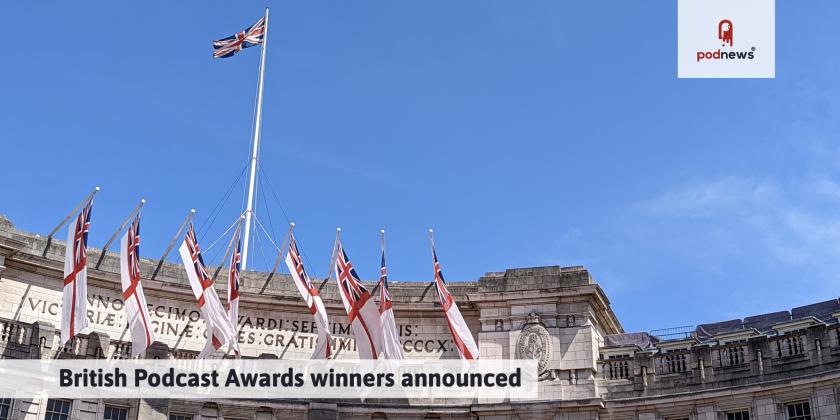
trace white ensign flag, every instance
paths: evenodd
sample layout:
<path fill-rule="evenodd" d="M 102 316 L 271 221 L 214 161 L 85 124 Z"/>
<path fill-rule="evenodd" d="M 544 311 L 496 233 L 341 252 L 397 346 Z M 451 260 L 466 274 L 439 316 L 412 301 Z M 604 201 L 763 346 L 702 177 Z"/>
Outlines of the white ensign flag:
<path fill-rule="evenodd" d="M 360 359 L 377 359 L 382 346 L 382 328 L 378 309 L 368 290 L 362 284 L 340 242 L 337 240 L 337 249 L 334 269 L 337 285 L 354 334 Z"/>
<path fill-rule="evenodd" d="M 385 359 L 396 360 L 402 360 L 404 357 L 400 342 L 399 332 L 396 326 L 392 305 L 393 305 L 389 289 L 386 270 L 384 246 L 382 251 L 380 281 L 379 285 L 380 289 L 380 319 L 382 327 L 382 354 Z"/>
<path fill-rule="evenodd" d="M 228 314 L 222 304 L 210 278 L 205 268 L 192 224 L 191 223 L 184 241 L 179 250 L 189 279 L 190 285 L 198 303 L 199 308 L 206 325 L 207 343 L 197 357 L 203 358 L 217 350 L 225 344 L 237 339 L 235 329 L 229 319 Z"/>
<path fill-rule="evenodd" d="M 61 344 L 63 345 L 76 335 L 80 333 L 88 326 L 87 311 L 87 262 L 86 249 L 92 206 L 92 198 L 81 211 L 73 223 L 69 224 L 65 255 L 63 291 L 61 334 Z"/>
<path fill-rule="evenodd" d="M 121 239 L 120 256 L 120 271 L 124 305 L 127 315 L 132 344 L 132 357 L 137 356 L 144 353 L 156 339 L 152 327 L 140 277 L 140 259 L 139 255 L 140 237 L 140 215 L 138 214 L 126 233 Z"/>
<path fill-rule="evenodd" d="M 461 314 L 457 305 L 447 288 L 442 273 L 436 253 L 433 246 L 432 250 L 433 254 L 435 275 L 434 285 L 442 308 L 446 316 L 448 325 L 457 349 L 462 359 L 467 360 L 477 360 L 479 357 L 479 350 L 467 325 Z"/>
<path fill-rule="evenodd" d="M 332 356 L 331 339 L 331 335 L 329 331 L 329 325 L 326 311 L 318 290 L 311 282 L 306 273 L 293 234 L 290 238 L 289 248 L 285 258 L 285 262 L 290 272 L 294 282 L 302 297 L 308 307 L 316 322 L 318 333 L 316 345 L 311 357 L 313 359 L 328 359 Z"/>
<path fill-rule="evenodd" d="M 241 258 L 241 242 L 239 236 L 239 226 L 234 235 L 234 246 L 229 265 L 227 292 L 228 312 L 228 317 L 234 328 L 237 339 L 229 342 L 229 350 L 233 350 L 237 356 L 241 355 L 238 340 L 239 329 L 238 325 L 239 315 L 239 298 L 240 280 Z"/>

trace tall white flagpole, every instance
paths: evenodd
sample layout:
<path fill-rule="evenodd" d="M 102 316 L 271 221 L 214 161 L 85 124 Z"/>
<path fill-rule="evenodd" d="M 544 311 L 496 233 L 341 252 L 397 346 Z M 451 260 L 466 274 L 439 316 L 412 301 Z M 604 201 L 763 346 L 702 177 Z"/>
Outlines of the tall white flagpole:
<path fill-rule="evenodd" d="M 250 165 L 250 176 L 247 205 L 245 213 L 245 225 L 241 266 L 242 272 L 247 269 L 251 227 L 255 190 L 256 176 L 261 128 L 264 78 L 269 22 L 269 10 L 266 6 L 265 13 L 265 28 L 261 53 L 257 102 L 253 140 L 253 147 Z"/>

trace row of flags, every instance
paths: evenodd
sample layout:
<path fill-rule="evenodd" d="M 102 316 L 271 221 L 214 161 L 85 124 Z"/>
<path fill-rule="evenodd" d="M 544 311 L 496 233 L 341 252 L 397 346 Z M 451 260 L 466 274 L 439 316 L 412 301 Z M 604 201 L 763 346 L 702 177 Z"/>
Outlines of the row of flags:
<path fill-rule="evenodd" d="M 380 300 L 378 306 L 370 292 L 362 283 L 338 236 L 335 245 L 335 258 L 332 268 L 337 288 L 355 338 L 360 359 L 404 359 L 393 309 L 393 302 L 389 288 L 383 239 L 379 284 Z M 197 357 L 204 358 L 225 346 L 239 358 L 240 352 L 238 336 L 241 254 L 240 224 L 234 231 L 230 246 L 232 250 L 228 264 L 227 305 L 223 305 L 214 287 L 214 280 L 207 271 L 193 225 L 191 221 L 179 250 L 196 303 L 205 322 L 207 339 L 206 344 Z M 87 328 L 87 243 L 93 199 L 91 198 L 69 226 L 65 258 L 61 337 L 62 345 Z M 155 340 L 141 280 L 140 263 L 140 214 L 138 211 L 120 242 L 120 272 L 123 297 L 132 344 L 132 356 L 142 355 Z M 293 281 L 316 323 L 318 335 L 311 359 L 331 359 L 333 355 L 328 315 L 318 289 L 307 275 L 294 233 L 290 231 L 284 259 Z M 471 333 L 446 285 L 435 250 L 432 243 L 435 276 L 434 287 L 460 358 L 467 360 L 478 360 L 478 348 Z"/>
<path fill-rule="evenodd" d="M 403 359 L 388 282 L 383 239 L 379 285 L 381 302 L 377 304 L 359 278 L 337 235 L 330 277 L 334 277 L 361 359 Z M 179 251 L 193 292 L 207 328 L 207 342 L 198 357 L 203 358 L 226 345 L 239 357 L 238 334 L 239 278 L 242 260 L 240 233 L 241 220 L 231 241 L 232 252 L 228 267 L 227 307 L 223 305 L 213 286 L 214 282 L 206 269 L 192 223 L 191 222 Z M 87 264 L 86 250 L 93 196 L 91 196 L 69 229 L 65 261 L 61 340 L 62 345 L 86 328 Z M 143 291 L 139 264 L 140 216 L 139 211 L 121 241 L 120 262 L 121 281 L 132 341 L 132 356 L 141 355 L 155 340 Z M 294 235 L 290 230 L 285 260 L 293 281 L 316 322 L 318 335 L 312 359 L 328 359 L 333 356 L 328 316 L 318 290 L 307 275 Z M 458 352 L 464 360 L 478 359 L 478 348 L 469 329 L 447 287 L 432 243 L 435 276 L 434 286 Z M 266 38 L 268 27 L 268 8 L 265 16 L 243 31 L 213 42 L 214 58 L 227 58 L 251 46 L 264 45 L 260 67 L 260 99 L 262 90 Z M 258 128 L 255 132 L 251 185 L 252 189 L 258 141 Z M 246 225 L 244 240 L 247 254 L 248 230 Z M 245 220 L 250 216 L 251 194 Z M 257 116 L 259 123 L 261 102 L 259 98 Z"/>

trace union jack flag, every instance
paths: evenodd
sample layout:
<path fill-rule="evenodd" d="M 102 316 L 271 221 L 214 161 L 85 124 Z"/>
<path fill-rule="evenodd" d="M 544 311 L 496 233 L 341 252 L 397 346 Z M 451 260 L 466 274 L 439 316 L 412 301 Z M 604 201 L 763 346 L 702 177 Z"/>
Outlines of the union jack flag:
<path fill-rule="evenodd" d="M 387 310 L 392 308 L 392 300 L 388 285 L 387 272 L 385 261 L 385 254 L 383 249 L 381 261 L 380 282 L 380 312 L 383 312 Z"/>
<path fill-rule="evenodd" d="M 447 288 L 435 250 L 433 249 L 434 266 L 435 276 L 435 287 L 439 301 L 444 310 L 447 311 L 453 302 L 453 299 Z"/>
<path fill-rule="evenodd" d="M 266 30 L 266 20 L 264 16 L 252 26 L 243 31 L 236 34 L 213 42 L 214 52 L 214 58 L 224 58 L 232 56 L 243 49 L 258 45 L 263 43 Z"/>
<path fill-rule="evenodd" d="M 352 307 L 356 307 L 357 303 L 364 298 L 369 297 L 369 292 L 363 285 L 341 244 L 339 242 L 338 247 L 338 254 L 336 264 L 338 278 L 344 293 Z"/>
<path fill-rule="evenodd" d="M 228 301 L 230 307 L 230 302 L 239 298 L 240 279 L 241 259 L 241 242 L 239 239 L 239 233 L 237 229 L 235 241 L 236 245 L 230 260 L 229 275 L 229 283 L 228 288 L 229 292 Z"/>

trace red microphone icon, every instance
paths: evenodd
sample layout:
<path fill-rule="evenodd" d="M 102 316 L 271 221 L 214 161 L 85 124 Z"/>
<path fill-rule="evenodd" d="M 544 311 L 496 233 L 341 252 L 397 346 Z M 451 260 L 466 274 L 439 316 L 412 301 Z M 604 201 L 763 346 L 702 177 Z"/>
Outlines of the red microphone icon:
<path fill-rule="evenodd" d="M 719 21 L 718 28 L 718 38 L 722 41 L 724 46 L 728 43 L 731 48 L 733 45 L 733 25 L 731 21 L 727 19 Z"/>

